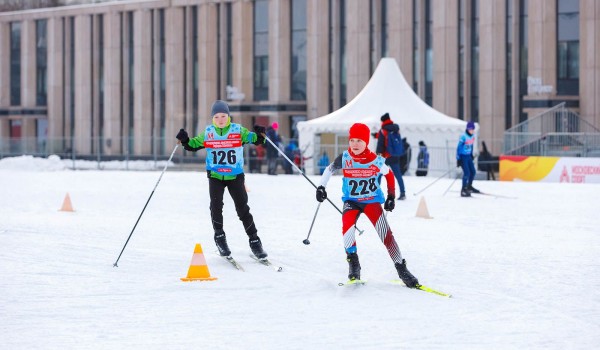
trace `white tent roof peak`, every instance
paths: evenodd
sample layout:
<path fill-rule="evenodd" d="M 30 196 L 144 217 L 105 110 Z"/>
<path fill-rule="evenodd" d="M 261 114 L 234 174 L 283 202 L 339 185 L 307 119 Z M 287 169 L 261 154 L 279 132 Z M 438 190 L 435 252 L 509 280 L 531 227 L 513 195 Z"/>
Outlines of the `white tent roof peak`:
<path fill-rule="evenodd" d="M 359 122 L 365 123 L 373 130 L 378 130 L 380 126 L 380 117 L 385 113 L 389 113 L 391 120 L 402 128 L 409 125 L 423 128 L 436 129 L 452 126 L 464 127 L 465 122 L 445 115 L 432 108 L 417 96 L 405 79 L 394 58 L 382 58 L 371 78 L 358 95 L 340 109 L 322 117 L 301 123 L 300 129 L 307 128 L 323 132 L 334 131 L 341 126 L 348 127 L 354 123 Z M 313 124 L 314 128 L 309 124 Z"/>

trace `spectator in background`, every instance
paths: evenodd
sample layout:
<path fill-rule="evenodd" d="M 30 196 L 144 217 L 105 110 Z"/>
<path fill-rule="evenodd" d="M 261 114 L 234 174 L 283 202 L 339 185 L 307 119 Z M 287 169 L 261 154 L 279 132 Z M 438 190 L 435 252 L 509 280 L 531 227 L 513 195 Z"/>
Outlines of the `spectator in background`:
<path fill-rule="evenodd" d="M 429 155 L 426 144 L 421 140 L 419 143 L 418 165 L 418 167 L 416 172 L 416 176 L 426 176 L 428 172 L 429 159 Z"/>
<path fill-rule="evenodd" d="M 277 165 L 279 154 L 278 149 L 274 147 L 271 143 L 268 143 L 266 153 L 267 158 L 268 174 L 271 175 L 277 175 Z M 267 138 L 271 140 L 278 148 L 281 148 L 281 138 L 277 132 L 278 126 L 278 122 L 273 122 L 271 126 L 267 127 L 266 134 Z"/>
<path fill-rule="evenodd" d="M 486 145 L 484 141 L 482 141 L 482 151 L 478 157 L 478 166 L 479 170 L 486 172 L 487 176 L 487 180 L 490 180 L 490 178 L 495 181 L 494 166 L 493 167 L 494 162 L 494 158 L 488 150 Z"/>
<path fill-rule="evenodd" d="M 402 175 L 405 175 L 408 171 L 412 156 L 412 154 L 411 145 L 410 145 L 405 136 L 402 140 L 403 146 L 405 152 L 404 154 L 400 156 L 399 163 L 400 161 L 400 167 Z"/>
<path fill-rule="evenodd" d="M 319 174 L 322 175 L 325 169 L 330 163 L 329 157 L 328 156 L 326 152 L 324 151 L 318 162 Z"/>
<path fill-rule="evenodd" d="M 400 161 L 401 155 L 405 153 L 405 149 L 402 149 L 403 146 L 398 124 L 393 123 L 388 113 L 385 113 L 381 118 L 381 129 L 377 135 L 377 140 L 376 153 L 385 158 L 385 163 L 392 171 L 399 185 L 400 193 L 399 200 L 406 200 L 405 187 L 400 166 Z"/>

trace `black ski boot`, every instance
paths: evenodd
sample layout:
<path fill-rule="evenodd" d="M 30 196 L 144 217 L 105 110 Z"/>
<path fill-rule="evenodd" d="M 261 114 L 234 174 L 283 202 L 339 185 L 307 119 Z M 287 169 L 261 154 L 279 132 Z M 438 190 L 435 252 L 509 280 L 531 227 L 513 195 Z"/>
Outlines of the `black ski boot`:
<path fill-rule="evenodd" d="M 481 193 L 480 191 L 472 186 L 472 184 L 469 184 L 467 188 L 471 193 Z"/>
<path fill-rule="evenodd" d="M 403 258 L 402 263 L 395 263 L 395 266 L 397 270 L 399 276 L 406 286 L 410 288 L 414 288 L 419 285 L 417 278 L 415 277 L 407 270 L 405 258 L 404 260 Z"/>
<path fill-rule="evenodd" d="M 361 269 L 357 253 L 349 253 L 348 252 L 346 261 L 347 260 L 349 264 L 349 272 L 348 276 L 349 280 L 360 280 L 360 271 Z"/>
<path fill-rule="evenodd" d="M 471 197 L 471 194 L 469 190 L 468 191 L 468 187 L 463 187 L 461 190 L 461 194 L 460 192 L 461 197 Z"/>
<path fill-rule="evenodd" d="M 398 200 L 406 200 L 406 197 L 405 192 L 401 192 L 399 197 Z"/>
<path fill-rule="evenodd" d="M 249 242 L 252 253 L 259 259 L 262 259 L 267 258 L 268 254 L 263 250 L 262 244 L 260 239 L 257 235 L 255 238 L 250 238 Z"/>
<path fill-rule="evenodd" d="M 214 239 L 218 249 L 221 256 L 228 256 L 232 253 L 231 252 L 228 246 L 225 233 L 224 231 L 218 231 L 220 232 L 215 232 L 215 234 Z"/>

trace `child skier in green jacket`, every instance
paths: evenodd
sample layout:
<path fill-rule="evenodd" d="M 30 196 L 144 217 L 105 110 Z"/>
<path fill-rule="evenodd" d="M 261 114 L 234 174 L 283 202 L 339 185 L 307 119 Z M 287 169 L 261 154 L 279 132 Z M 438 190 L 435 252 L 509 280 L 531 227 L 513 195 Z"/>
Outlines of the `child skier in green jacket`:
<path fill-rule="evenodd" d="M 213 104 L 211 110 L 212 124 L 206 127 L 204 132 L 193 138 L 189 138 L 188 134 L 184 129 L 180 130 L 176 137 L 186 150 L 195 152 L 203 148 L 207 148 L 206 164 L 209 186 L 211 219 L 214 231 L 214 239 L 221 256 L 229 256 L 231 252 L 228 246 L 225 233 L 223 229 L 223 197 L 225 188 L 227 188 L 234 202 L 237 215 L 242 222 L 249 239 L 249 245 L 254 255 L 260 259 L 266 258 L 267 254 L 263 249 L 261 241 L 257 234 L 257 230 L 248 205 L 248 196 L 244 185 L 245 179 L 243 171 L 244 162 L 243 155 L 243 144 L 252 143 L 257 145 L 265 142 L 264 136 L 265 128 L 255 124 L 253 133 L 239 124 L 232 123 L 227 103 L 218 99 Z"/>

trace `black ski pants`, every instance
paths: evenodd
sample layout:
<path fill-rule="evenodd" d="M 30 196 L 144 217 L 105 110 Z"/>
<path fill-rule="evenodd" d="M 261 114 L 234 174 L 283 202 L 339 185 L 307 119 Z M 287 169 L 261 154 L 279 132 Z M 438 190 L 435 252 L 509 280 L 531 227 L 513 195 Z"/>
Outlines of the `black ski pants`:
<path fill-rule="evenodd" d="M 245 179 L 244 174 L 240 174 L 233 180 L 221 180 L 209 177 L 209 184 L 210 206 L 211 216 L 213 228 L 215 232 L 223 231 L 223 199 L 225 188 L 227 188 L 234 202 L 236 211 L 239 218 L 242 221 L 245 231 L 250 238 L 254 238 L 257 234 L 257 230 L 254 223 L 248 204 L 248 196 L 245 187 Z"/>

